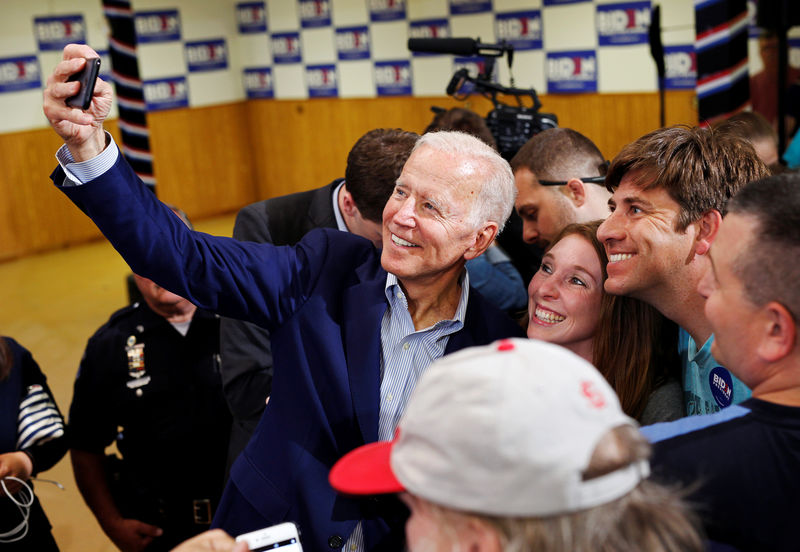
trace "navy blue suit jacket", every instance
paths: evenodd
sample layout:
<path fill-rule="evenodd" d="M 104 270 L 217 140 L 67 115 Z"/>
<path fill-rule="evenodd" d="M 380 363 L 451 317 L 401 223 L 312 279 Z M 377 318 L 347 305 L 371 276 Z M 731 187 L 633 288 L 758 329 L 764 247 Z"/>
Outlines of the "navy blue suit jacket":
<path fill-rule="evenodd" d="M 346 452 L 378 438 L 380 371 L 380 321 L 388 305 L 384 291 L 387 273 L 380 266 L 380 253 L 365 239 L 334 230 L 314 230 L 294 247 L 244 242 L 192 232 L 142 184 L 121 156 L 110 171 L 83 186 L 61 188 L 94 222 L 135 271 L 202 307 L 230 317 L 245 319 L 266 327 L 272 335 L 274 370 L 273 395 L 251 441 L 235 463 L 214 523 L 234 535 L 287 520 L 297 522 L 308 550 L 323 550 L 342 544 L 362 518 L 368 550 L 402 550 L 404 515 L 394 518 L 378 500 L 359 500 L 338 495 L 328 484 L 328 469 Z M 450 336 L 445 353 L 523 333 L 517 325 L 471 290 L 463 329 Z M 51 177 L 57 185 L 63 183 L 64 172 L 58 167 Z"/>

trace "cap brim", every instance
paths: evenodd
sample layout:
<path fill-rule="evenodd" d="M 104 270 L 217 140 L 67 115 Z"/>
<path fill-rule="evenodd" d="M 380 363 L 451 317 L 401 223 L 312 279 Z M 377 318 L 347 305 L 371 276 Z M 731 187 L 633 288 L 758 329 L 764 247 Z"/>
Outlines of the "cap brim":
<path fill-rule="evenodd" d="M 339 460 L 332 468 L 329 475 L 329 482 L 334 489 L 344 494 L 357 495 L 367 495 L 397 493 L 405 491 L 402 484 L 397 480 L 392 471 L 390 463 L 390 456 L 394 440 L 367 444 L 351 451 Z"/>

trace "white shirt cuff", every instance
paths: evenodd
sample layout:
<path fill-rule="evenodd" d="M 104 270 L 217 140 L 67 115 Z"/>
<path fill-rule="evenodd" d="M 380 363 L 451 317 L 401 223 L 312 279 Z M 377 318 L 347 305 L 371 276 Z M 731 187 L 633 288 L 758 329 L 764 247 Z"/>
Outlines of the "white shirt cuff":
<path fill-rule="evenodd" d="M 81 162 L 75 162 L 69 150 L 66 145 L 61 146 L 56 154 L 56 158 L 64 171 L 67 177 L 62 185 L 66 186 L 81 185 L 94 179 L 100 176 L 110 169 L 117 161 L 119 154 L 118 148 L 108 132 L 106 131 L 107 140 L 109 144 L 100 154 L 89 160 Z"/>

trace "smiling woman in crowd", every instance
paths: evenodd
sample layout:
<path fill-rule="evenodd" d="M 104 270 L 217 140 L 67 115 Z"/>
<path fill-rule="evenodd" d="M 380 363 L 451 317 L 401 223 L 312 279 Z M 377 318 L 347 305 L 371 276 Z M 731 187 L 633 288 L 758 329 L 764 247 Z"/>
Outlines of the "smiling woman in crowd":
<path fill-rule="evenodd" d="M 673 336 L 677 335 L 674 326 L 649 305 L 632 298 L 607 294 L 603 287 L 606 277 L 607 256 L 601 243 L 597 240 L 596 231 L 601 221 L 568 225 L 554 240 L 544 254 L 541 265 L 529 284 L 529 312 L 528 337 L 559 344 L 594 364 L 610 383 L 619 396 L 624 411 L 644 425 L 684 417 L 680 384 L 671 374 L 679 365 Z"/>

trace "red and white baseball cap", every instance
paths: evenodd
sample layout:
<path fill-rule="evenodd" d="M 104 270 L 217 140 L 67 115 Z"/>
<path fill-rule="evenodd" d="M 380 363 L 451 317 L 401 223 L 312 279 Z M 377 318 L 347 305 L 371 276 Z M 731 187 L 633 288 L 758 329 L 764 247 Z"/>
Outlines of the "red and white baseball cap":
<path fill-rule="evenodd" d="M 454 353 L 434 362 L 419 381 L 402 418 L 394 441 L 368 444 L 351 451 L 335 464 L 330 474 L 331 485 L 341 493 L 357 495 L 409 492 L 437 504 L 459 510 L 498 516 L 530 517 L 555 515 L 590 508 L 624 496 L 649 474 L 648 462 L 640 462 L 587 481 L 582 478 L 598 441 L 609 431 L 623 425 L 639 426 L 622 411 L 617 396 L 601 374 L 588 362 L 562 347 L 532 339 L 508 339 Z"/>

